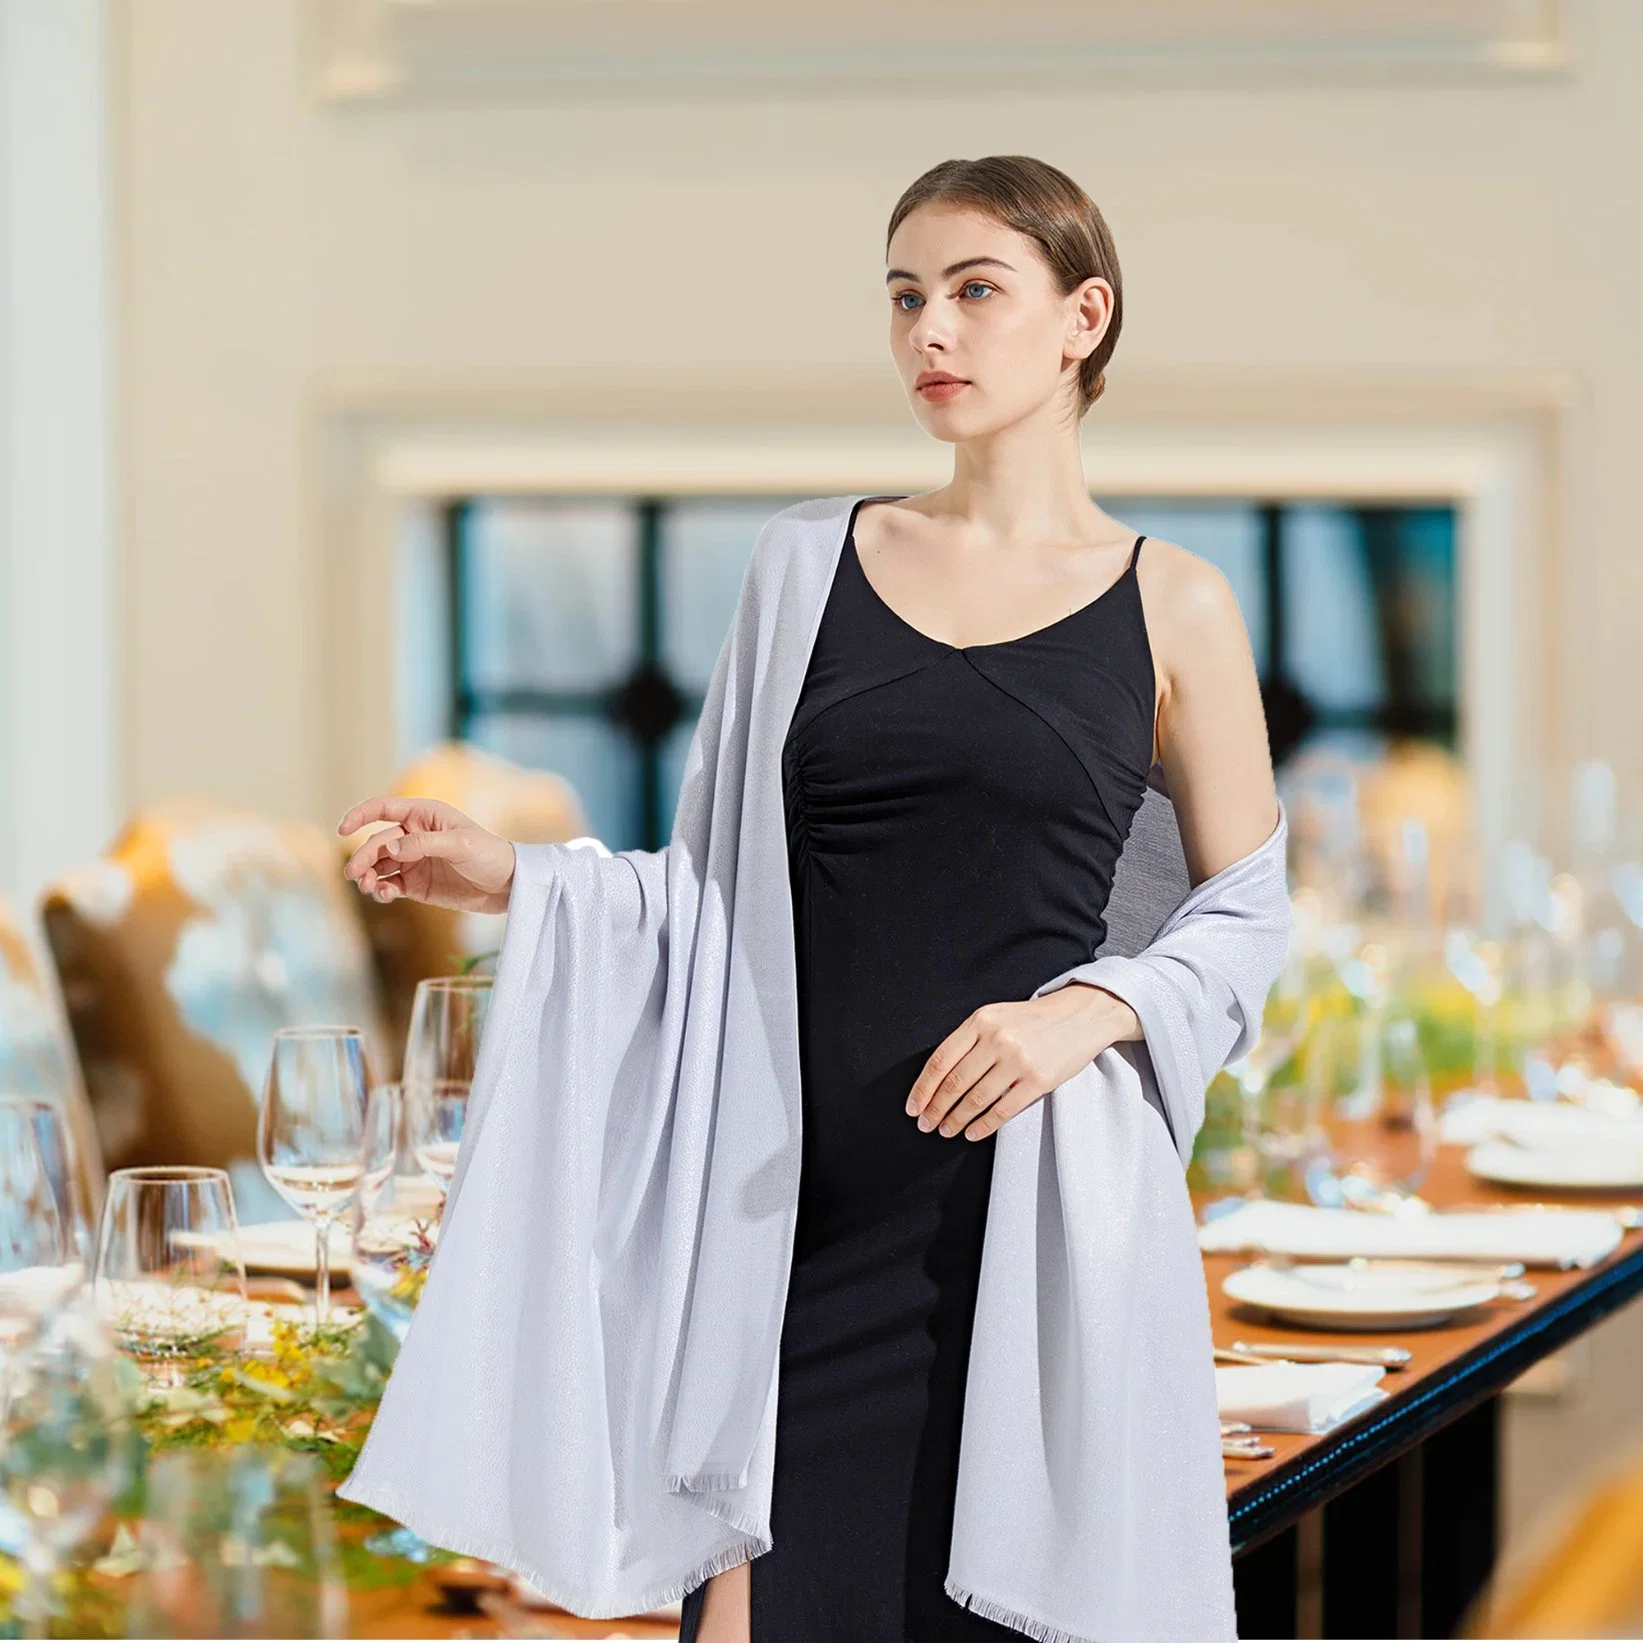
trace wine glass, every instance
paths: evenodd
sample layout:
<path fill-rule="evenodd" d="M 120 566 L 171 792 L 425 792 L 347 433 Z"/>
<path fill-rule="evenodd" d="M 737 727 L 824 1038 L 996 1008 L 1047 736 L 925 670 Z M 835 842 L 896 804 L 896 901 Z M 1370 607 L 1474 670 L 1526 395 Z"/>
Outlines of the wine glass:
<path fill-rule="evenodd" d="M 1245 1141 L 1255 1174 L 1246 1196 L 1264 1196 L 1271 1168 L 1286 1169 L 1291 1165 L 1289 1127 L 1296 1115 L 1287 1108 L 1281 1115 L 1267 1105 L 1273 1076 L 1286 1065 L 1299 1047 L 1307 1029 L 1310 1003 L 1307 969 L 1298 951 L 1293 950 L 1265 999 L 1260 1035 L 1247 1053 L 1228 1068 L 1239 1088 Z"/>
<path fill-rule="evenodd" d="M 81 1289 L 47 1318 L 10 1364 L 10 1388 L 0 1432 L 0 1545 L 19 1560 L 27 1581 L 17 1603 L 31 1636 L 48 1636 L 54 1611 L 53 1584 L 59 1563 L 96 1524 L 133 1475 L 137 1462 L 137 1442 L 113 1353 L 85 1290 Z"/>
<path fill-rule="evenodd" d="M 391 1083 L 375 1087 L 368 1098 L 360 1186 L 350 1214 L 353 1282 L 366 1309 L 399 1341 L 404 1341 L 427 1278 L 437 1240 L 444 1194 L 420 1166 L 411 1146 L 403 1086 Z M 425 1562 L 433 1548 L 411 1528 L 397 1526 L 371 1534 L 363 1544 L 374 1554 Z"/>
<path fill-rule="evenodd" d="M 437 1239 L 442 1196 L 420 1168 L 409 1144 L 402 1085 L 391 1083 L 376 1086 L 368 1095 L 360 1186 L 350 1214 L 353 1282 L 366 1308 L 402 1342 L 422 1291 Z"/>
<path fill-rule="evenodd" d="M 1497 1075 L 1498 1011 L 1503 993 L 1506 953 L 1502 943 L 1482 937 L 1476 930 L 1453 925 L 1445 932 L 1443 950 L 1447 969 L 1473 1000 L 1475 1009 L 1473 1093 L 1491 1096 L 1500 1093 Z"/>
<path fill-rule="evenodd" d="M 30 1101 L 0 1101 L 0 1355 L 10 1350 L 84 1279 L 84 1257 L 41 1145 L 42 1132 L 49 1132 L 50 1106 Z"/>
<path fill-rule="evenodd" d="M 426 979 L 418 983 L 408 1033 L 403 1086 L 409 1103 L 410 1144 L 420 1165 L 445 1193 L 453 1179 L 493 984 L 491 976 L 469 975 Z"/>
<path fill-rule="evenodd" d="M 1341 1201 L 1352 1207 L 1398 1214 L 1424 1212 L 1430 1207 L 1416 1196 L 1436 1155 L 1438 1131 L 1430 1077 L 1413 1015 L 1394 1009 L 1376 1025 L 1374 1053 L 1378 1072 L 1376 1105 L 1368 1112 L 1357 1111 L 1336 1124 L 1334 1137 L 1339 1157 L 1334 1180 Z"/>
<path fill-rule="evenodd" d="M 137 1362 L 155 1387 L 175 1387 L 197 1369 L 243 1347 L 246 1324 L 246 1287 L 233 1194 L 225 1170 L 200 1166 L 150 1166 L 117 1170 L 110 1175 L 98 1232 L 94 1278 L 96 1301 L 117 1346 Z"/>
<path fill-rule="evenodd" d="M 264 1174 L 281 1195 L 316 1228 L 316 1328 L 329 1320 L 331 1229 L 346 1209 L 359 1181 L 369 1074 L 363 1032 L 352 1026 L 285 1027 L 276 1032 L 258 1125 L 258 1156 Z"/>
<path fill-rule="evenodd" d="M 146 1482 L 145 1513 L 137 1535 L 144 1566 L 127 1609 L 123 1636 L 135 1638 L 307 1638 L 347 1636 L 348 1604 L 332 1509 L 317 1458 L 311 1453 L 269 1446 L 243 1446 L 226 1450 L 172 1450 L 151 1462 Z"/>
<path fill-rule="evenodd" d="M 63 1109 L 57 1103 L 33 1095 L 0 1095 L 0 1115 L 5 1115 L 8 1123 L 22 1122 L 32 1133 L 34 1145 L 56 1207 L 66 1251 L 89 1273 L 93 1250 L 93 1226 L 85 1182 Z"/>

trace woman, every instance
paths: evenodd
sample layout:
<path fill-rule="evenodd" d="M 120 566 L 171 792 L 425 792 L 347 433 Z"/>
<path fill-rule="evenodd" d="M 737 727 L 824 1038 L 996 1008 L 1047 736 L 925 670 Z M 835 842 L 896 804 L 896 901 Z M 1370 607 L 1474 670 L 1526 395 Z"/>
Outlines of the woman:
<path fill-rule="evenodd" d="M 1022 156 L 937 165 L 906 192 L 890 218 L 887 278 L 892 355 L 920 424 L 955 449 L 952 482 L 924 495 L 855 502 L 781 753 L 803 1070 L 803 1161 L 781 1342 L 769 1551 L 716 1571 L 685 1596 L 681 1643 L 895 1643 L 1019 1637 L 1023 1630 L 957 1602 L 946 1585 L 968 1364 L 997 1132 L 1108 1050 L 1146 1039 L 1135 1007 L 1111 990 L 1082 980 L 1034 991 L 1099 953 L 1118 859 L 1156 768 L 1168 786 L 1192 883 L 1201 886 L 1271 841 L 1281 826 L 1254 667 L 1241 617 L 1226 579 L 1187 550 L 1133 533 L 1090 501 L 1080 463 L 1079 420 L 1100 395 L 1123 315 L 1118 264 L 1102 214 L 1061 171 Z M 488 910 L 508 908 L 515 849 L 444 805 L 374 799 L 352 809 L 339 830 L 388 821 L 347 864 L 362 893 Z"/>

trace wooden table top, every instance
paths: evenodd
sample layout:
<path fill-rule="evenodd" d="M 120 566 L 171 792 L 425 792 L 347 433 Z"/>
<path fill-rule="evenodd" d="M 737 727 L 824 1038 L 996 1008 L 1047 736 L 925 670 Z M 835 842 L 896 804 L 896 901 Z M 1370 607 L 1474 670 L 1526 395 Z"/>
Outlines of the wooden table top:
<path fill-rule="evenodd" d="M 1221 1280 L 1245 1261 L 1235 1256 L 1205 1256 L 1215 1341 L 1357 1343 L 1394 1340 L 1414 1353 L 1408 1369 L 1384 1377 L 1388 1399 L 1326 1436 L 1263 1434 L 1275 1452 L 1271 1460 L 1226 1462 L 1229 1514 L 1235 1554 L 1256 1546 L 1497 1391 L 1530 1366 L 1643 1291 L 1643 1231 L 1628 1233 L 1608 1261 L 1574 1273 L 1532 1269 L 1527 1275 L 1539 1291 L 1531 1302 L 1498 1301 L 1470 1320 L 1439 1328 L 1390 1332 L 1385 1336 L 1322 1332 L 1269 1324 L 1221 1295 Z M 351 1630 L 359 1637 L 493 1637 L 510 1635 L 483 1613 L 452 1610 L 431 1575 L 408 1586 L 354 1597 Z M 1513 1192 L 1474 1181 L 1463 1168 L 1464 1147 L 1443 1146 L 1421 1194 L 1439 1208 L 1559 1202 L 1587 1208 L 1609 1207 L 1629 1199 Z M 538 1636 L 668 1638 L 677 1635 L 674 1623 L 652 1619 L 581 1620 L 558 1611 L 533 1610 L 530 1617 L 544 1628 Z"/>
<path fill-rule="evenodd" d="M 1592 1268 L 1566 1272 L 1530 1268 L 1525 1276 L 1539 1291 L 1530 1302 L 1497 1301 L 1464 1321 L 1436 1328 L 1394 1330 L 1380 1335 L 1318 1331 L 1270 1323 L 1221 1295 L 1220 1282 L 1246 1259 L 1229 1255 L 1204 1256 L 1215 1343 L 1394 1343 L 1408 1347 L 1414 1356 L 1407 1369 L 1383 1377 L 1389 1398 L 1326 1436 L 1263 1434 L 1275 1453 L 1271 1460 L 1226 1462 L 1229 1511 L 1235 1553 L 1251 1548 L 1495 1393 L 1529 1367 L 1643 1291 L 1643 1231 L 1629 1232 L 1609 1259 Z M 1442 1146 L 1421 1195 L 1441 1209 L 1555 1203 L 1584 1208 L 1614 1207 L 1633 1199 L 1499 1189 L 1473 1179 L 1465 1170 L 1463 1146 Z"/>

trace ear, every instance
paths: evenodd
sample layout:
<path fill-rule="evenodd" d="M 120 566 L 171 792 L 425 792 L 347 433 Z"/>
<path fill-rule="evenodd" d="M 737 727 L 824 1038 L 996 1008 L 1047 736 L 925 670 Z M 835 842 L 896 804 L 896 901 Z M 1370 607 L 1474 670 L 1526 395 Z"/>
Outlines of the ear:
<path fill-rule="evenodd" d="M 1099 345 L 1111 322 L 1114 303 L 1112 287 L 1103 277 L 1095 276 L 1085 282 L 1072 293 L 1072 312 L 1066 351 L 1069 356 L 1080 360 L 1089 357 Z"/>

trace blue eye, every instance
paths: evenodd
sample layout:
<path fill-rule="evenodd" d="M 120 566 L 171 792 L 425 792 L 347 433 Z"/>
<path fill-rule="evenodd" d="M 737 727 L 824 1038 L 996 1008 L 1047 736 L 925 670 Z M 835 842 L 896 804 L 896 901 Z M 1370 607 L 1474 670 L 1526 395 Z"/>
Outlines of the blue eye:
<path fill-rule="evenodd" d="M 902 303 L 903 298 L 917 295 L 910 291 L 904 291 L 896 294 L 892 299 L 893 304 L 899 311 L 904 313 L 909 311 Z"/>
<path fill-rule="evenodd" d="M 995 288 L 990 286 L 987 282 L 977 280 L 967 282 L 962 289 L 967 292 L 973 287 L 979 287 L 984 291 L 990 291 Z"/>

